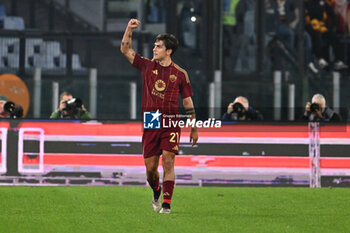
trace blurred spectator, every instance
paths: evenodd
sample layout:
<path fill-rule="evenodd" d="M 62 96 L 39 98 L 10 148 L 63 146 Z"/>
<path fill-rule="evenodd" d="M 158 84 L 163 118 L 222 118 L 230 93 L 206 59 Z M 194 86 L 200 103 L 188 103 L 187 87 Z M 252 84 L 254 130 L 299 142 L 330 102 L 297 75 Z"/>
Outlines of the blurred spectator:
<path fill-rule="evenodd" d="M 236 64 L 242 41 L 244 14 L 246 10 L 246 0 L 223 0 L 223 46 L 224 50 L 223 55 L 223 68 L 226 70 L 235 70 Z"/>
<path fill-rule="evenodd" d="M 227 108 L 227 112 L 225 112 L 222 118 L 222 120 L 227 120 L 225 121 L 232 120 L 230 121 L 244 120 L 248 120 L 259 121 L 263 120 L 263 117 L 261 113 L 250 106 L 247 98 L 242 96 L 238 96 L 233 102 L 229 104 Z"/>
<path fill-rule="evenodd" d="M 196 49 L 197 47 L 197 24 L 198 17 L 195 12 L 195 8 L 193 2 L 189 1 L 185 1 L 183 5 L 180 15 L 180 21 L 181 19 L 180 28 L 181 34 L 180 38 L 180 42 L 184 47 L 192 49 Z"/>
<path fill-rule="evenodd" d="M 293 57 L 295 64 L 296 62 L 296 45 L 295 40 L 297 37 L 297 30 L 299 29 L 300 15 L 300 11 L 297 5 L 297 2 L 292 0 L 265 0 L 266 8 L 266 27 L 268 32 L 275 36 L 270 41 L 268 45 L 269 49 L 274 49 L 278 47 L 284 52 L 285 56 Z M 316 74 L 319 72 L 315 65 L 313 61 L 312 52 L 312 43 L 310 35 L 305 31 L 304 32 L 305 63 L 312 72 Z M 271 59 L 274 63 L 281 63 L 279 53 L 273 50 L 269 51 Z M 283 42 L 283 46 L 276 44 L 278 39 Z M 287 48 L 283 48 L 286 44 Z"/>
<path fill-rule="evenodd" d="M 239 12 L 238 18 L 238 22 L 242 22 L 242 26 L 241 44 L 237 55 L 237 59 L 235 67 L 235 71 L 237 71 L 241 73 L 254 72 L 255 70 L 256 37 L 255 32 L 255 0 L 241 0 L 238 10 Z"/>
<path fill-rule="evenodd" d="M 304 42 L 305 54 L 306 62 L 308 69 L 312 71 L 314 74 L 318 74 L 319 72 L 319 71 L 315 65 L 314 62 L 312 51 L 312 40 L 310 34 L 306 31 L 304 31 Z"/>
<path fill-rule="evenodd" d="M 346 31 L 346 22 L 345 24 L 346 16 L 346 6 L 344 0 L 327 0 L 328 4 L 330 4 L 334 10 L 335 14 L 336 14 L 338 19 L 336 28 L 336 32 L 340 34 L 344 34 Z"/>
<path fill-rule="evenodd" d="M 303 117 L 304 120 L 313 121 L 328 122 L 341 121 L 341 117 L 333 110 L 326 106 L 326 101 L 323 95 L 319 94 L 315 94 L 312 98 L 311 104 L 310 102 L 306 102 L 305 111 Z"/>
<path fill-rule="evenodd" d="M 296 5 L 296 1 L 292 0 L 271 0 L 271 6 L 273 10 L 275 17 L 275 30 L 278 36 L 288 45 L 290 49 L 294 49 L 295 31 L 298 25 L 299 21 L 299 14 L 300 14 L 299 10 Z"/>
<path fill-rule="evenodd" d="M 163 0 L 147 0 L 146 3 L 146 10 L 147 22 L 152 23 L 160 23 L 165 22 L 166 18 L 166 13 L 165 4 Z"/>
<path fill-rule="evenodd" d="M 63 92 L 60 96 L 60 103 L 59 107 L 56 111 L 51 114 L 50 118 L 53 119 L 74 119 L 87 120 L 91 119 L 90 113 L 88 112 L 82 103 L 82 101 L 78 98 L 73 98 L 72 94 L 68 92 Z"/>
<path fill-rule="evenodd" d="M 307 31 L 310 35 L 312 40 L 313 52 L 318 60 L 318 64 L 320 68 L 326 68 L 329 64 L 329 47 L 332 46 L 335 56 L 334 69 L 339 70 L 348 69 L 347 65 L 344 64 L 343 59 L 343 49 L 340 43 L 336 34 L 336 28 L 338 19 L 332 7 L 324 0 L 305 0 L 305 27 Z"/>

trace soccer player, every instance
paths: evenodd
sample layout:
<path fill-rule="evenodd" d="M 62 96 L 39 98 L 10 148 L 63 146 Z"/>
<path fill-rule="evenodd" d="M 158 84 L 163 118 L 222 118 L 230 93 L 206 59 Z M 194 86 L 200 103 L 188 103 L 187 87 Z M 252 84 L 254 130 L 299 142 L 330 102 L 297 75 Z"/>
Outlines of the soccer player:
<path fill-rule="evenodd" d="M 187 115 L 189 115 L 191 120 L 195 118 L 195 111 L 191 96 L 193 95 L 187 72 L 174 63 L 171 58 L 178 46 L 178 41 L 172 34 L 161 34 L 156 37 L 153 50 L 153 59 L 151 60 L 142 57 L 133 50 L 131 45 L 133 30 L 140 26 L 140 21 L 136 19 L 131 19 L 128 23 L 121 44 L 121 51 L 132 65 L 142 72 L 143 89 L 142 100 L 142 112 L 151 111 L 155 111 L 169 116 L 178 114 L 178 99 L 180 93 L 183 100 L 183 105 Z M 175 155 L 179 152 L 180 127 L 168 127 L 170 128 L 152 129 L 144 129 L 143 133 L 142 142 L 144 160 L 146 168 L 147 180 L 153 191 L 152 209 L 156 212 L 165 213 L 169 214 L 175 179 L 174 165 Z M 162 189 L 159 183 L 159 177 L 158 168 L 160 156 L 162 154 L 163 178 L 163 201 L 162 205 L 160 196 Z M 198 139 L 197 129 L 192 126 L 190 134 L 190 142 L 192 142 L 192 146 L 196 144 Z M 172 120 L 178 119 L 176 117 Z"/>

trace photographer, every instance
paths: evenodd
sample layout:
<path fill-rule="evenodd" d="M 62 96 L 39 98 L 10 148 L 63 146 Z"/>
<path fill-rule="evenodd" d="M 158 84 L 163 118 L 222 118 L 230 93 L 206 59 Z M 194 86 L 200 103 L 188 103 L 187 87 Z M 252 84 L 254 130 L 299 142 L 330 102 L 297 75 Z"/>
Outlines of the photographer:
<path fill-rule="evenodd" d="M 15 104 L 14 102 L 8 101 L 8 99 L 6 96 L 2 95 L 0 95 L 0 118 L 19 118 L 23 116 L 23 108 L 19 105 Z"/>
<path fill-rule="evenodd" d="M 221 119 L 225 121 L 232 120 L 230 121 L 245 120 L 260 121 L 264 119 L 261 113 L 250 106 L 247 98 L 242 96 L 238 96 L 233 102 L 229 104 L 227 108 L 227 113 L 226 111 Z"/>
<path fill-rule="evenodd" d="M 312 98 L 311 104 L 310 102 L 306 102 L 305 111 L 303 117 L 304 120 L 313 121 L 328 122 L 341 121 L 341 117 L 333 110 L 326 106 L 326 101 L 323 95 L 319 94 L 315 94 Z"/>
<path fill-rule="evenodd" d="M 82 103 L 81 99 L 77 98 L 73 98 L 72 94 L 71 94 L 67 92 L 63 92 L 60 96 L 60 103 L 59 107 L 56 111 L 51 114 L 50 118 L 53 119 L 72 119 L 87 120 L 91 119 L 90 113 L 88 112 Z"/>

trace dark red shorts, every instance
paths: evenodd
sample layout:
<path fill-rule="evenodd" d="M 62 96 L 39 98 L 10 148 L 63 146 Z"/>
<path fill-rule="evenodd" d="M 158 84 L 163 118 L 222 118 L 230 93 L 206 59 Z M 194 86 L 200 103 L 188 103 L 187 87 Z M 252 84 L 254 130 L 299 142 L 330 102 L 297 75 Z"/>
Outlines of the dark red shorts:
<path fill-rule="evenodd" d="M 162 154 L 162 150 L 164 150 L 178 154 L 179 150 L 179 145 L 181 129 L 179 128 L 164 128 L 162 129 L 144 129 L 142 140 L 143 154 L 144 158 L 148 158 L 153 156 L 156 155 L 158 156 Z"/>

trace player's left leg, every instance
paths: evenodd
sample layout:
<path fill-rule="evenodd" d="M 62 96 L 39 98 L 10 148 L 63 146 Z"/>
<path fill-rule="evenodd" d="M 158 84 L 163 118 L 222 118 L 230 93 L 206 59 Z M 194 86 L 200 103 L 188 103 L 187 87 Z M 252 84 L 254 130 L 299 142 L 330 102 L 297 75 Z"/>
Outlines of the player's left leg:
<path fill-rule="evenodd" d="M 163 149 L 162 156 L 162 164 L 164 173 L 163 182 L 163 201 L 162 208 L 160 212 L 161 213 L 170 213 L 170 206 L 174 187 L 175 183 L 175 174 L 174 167 L 175 157 L 175 153 L 164 150 Z"/>

